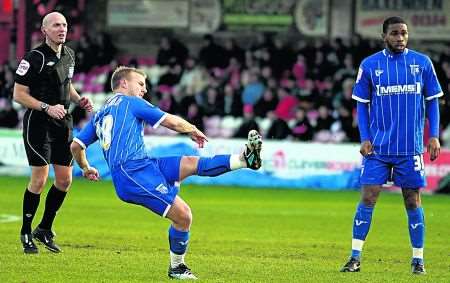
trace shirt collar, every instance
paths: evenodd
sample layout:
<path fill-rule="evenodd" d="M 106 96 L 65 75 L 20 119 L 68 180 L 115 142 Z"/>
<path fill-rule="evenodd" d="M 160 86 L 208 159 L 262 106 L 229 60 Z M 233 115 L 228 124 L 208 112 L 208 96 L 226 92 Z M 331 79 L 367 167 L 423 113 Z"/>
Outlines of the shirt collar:
<path fill-rule="evenodd" d="M 387 48 L 386 48 L 382 50 L 383 54 L 383 55 L 389 58 L 397 58 L 408 54 L 409 51 L 408 48 L 405 48 L 403 52 L 397 53 L 395 53 L 391 51 Z"/>
<path fill-rule="evenodd" d="M 54 54 L 56 56 L 57 53 L 46 43 L 44 41 L 41 46 L 43 46 L 46 50 L 48 52 L 51 54 Z M 61 51 L 61 56 L 65 54 L 66 53 L 65 48 L 64 44 L 63 46 L 62 44 Z"/>

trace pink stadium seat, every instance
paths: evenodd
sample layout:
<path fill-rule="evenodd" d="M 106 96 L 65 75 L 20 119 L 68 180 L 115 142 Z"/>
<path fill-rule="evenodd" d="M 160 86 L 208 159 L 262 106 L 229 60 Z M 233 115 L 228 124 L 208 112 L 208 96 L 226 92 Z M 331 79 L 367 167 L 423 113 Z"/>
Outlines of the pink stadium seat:
<path fill-rule="evenodd" d="M 307 112 L 307 116 L 310 121 L 316 121 L 318 117 L 318 111 L 316 110 L 312 110 Z"/>
<path fill-rule="evenodd" d="M 85 73 L 78 73 L 74 74 L 74 75 L 72 79 L 73 82 L 83 82 L 85 78 L 86 74 L 85 76 Z"/>
<path fill-rule="evenodd" d="M 210 137 L 216 137 L 220 136 L 221 130 L 220 126 L 221 122 L 221 121 L 220 117 L 216 116 L 211 116 L 213 117 L 208 117 L 204 119 L 205 131 L 206 135 Z"/>
<path fill-rule="evenodd" d="M 94 93 L 98 93 L 103 92 L 103 87 L 104 89 L 103 85 L 97 84 L 96 84 L 92 86 L 92 92 Z"/>

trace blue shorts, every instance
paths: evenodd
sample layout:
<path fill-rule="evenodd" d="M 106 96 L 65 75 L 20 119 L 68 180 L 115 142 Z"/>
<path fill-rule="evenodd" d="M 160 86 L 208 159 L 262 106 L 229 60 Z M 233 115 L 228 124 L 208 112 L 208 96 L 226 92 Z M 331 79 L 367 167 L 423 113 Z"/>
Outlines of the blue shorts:
<path fill-rule="evenodd" d="M 129 161 L 115 168 L 112 173 L 112 178 L 118 197 L 125 202 L 144 206 L 159 215 L 165 217 L 171 206 L 179 190 L 179 178 L 181 155 L 174 157 L 167 157 L 155 159 L 148 158 L 148 159 L 135 160 Z"/>
<path fill-rule="evenodd" d="M 403 188 L 410 188 L 414 189 L 426 187 L 426 180 L 424 168 L 423 155 L 392 156 L 372 154 L 366 157 L 364 157 L 361 172 L 361 177 L 360 181 L 361 185 L 381 185 L 385 184 L 389 181 L 393 181 L 394 185 Z"/>

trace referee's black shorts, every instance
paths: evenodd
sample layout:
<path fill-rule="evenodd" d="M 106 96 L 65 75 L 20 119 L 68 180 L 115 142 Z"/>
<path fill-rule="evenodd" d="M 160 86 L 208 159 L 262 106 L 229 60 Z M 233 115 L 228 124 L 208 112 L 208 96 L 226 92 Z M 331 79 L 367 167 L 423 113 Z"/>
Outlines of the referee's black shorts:
<path fill-rule="evenodd" d="M 29 165 L 32 166 L 44 166 L 49 164 L 53 164 L 67 166 L 71 166 L 72 160 L 72 156 L 70 148 L 73 137 L 72 131 L 73 127 L 72 115 L 68 114 L 61 120 L 54 119 L 47 115 L 47 113 L 40 111 L 28 109 L 24 115 L 23 124 L 23 136 L 25 148 Z"/>

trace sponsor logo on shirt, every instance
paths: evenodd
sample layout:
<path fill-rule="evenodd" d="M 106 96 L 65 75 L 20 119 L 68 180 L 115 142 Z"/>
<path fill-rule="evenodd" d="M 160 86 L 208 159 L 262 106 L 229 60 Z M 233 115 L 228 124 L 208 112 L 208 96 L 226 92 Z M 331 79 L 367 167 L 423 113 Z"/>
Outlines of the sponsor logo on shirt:
<path fill-rule="evenodd" d="M 378 78 L 383 72 L 383 70 L 382 69 L 378 69 L 376 71 L 375 69 L 375 74 Z"/>
<path fill-rule="evenodd" d="M 420 94 L 421 92 L 421 87 L 420 82 L 415 83 L 417 84 L 398 85 L 394 85 L 386 86 L 376 85 L 376 92 L 377 96 L 391 95 L 400 94 Z"/>

